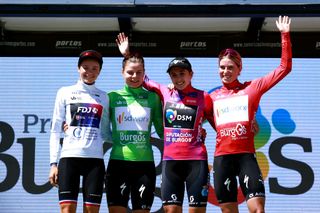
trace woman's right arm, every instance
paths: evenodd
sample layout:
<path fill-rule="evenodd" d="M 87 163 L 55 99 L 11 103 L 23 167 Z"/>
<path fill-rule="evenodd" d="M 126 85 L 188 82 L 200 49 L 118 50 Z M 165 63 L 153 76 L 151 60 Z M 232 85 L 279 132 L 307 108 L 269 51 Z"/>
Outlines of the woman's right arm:
<path fill-rule="evenodd" d="M 255 80 L 255 85 L 257 85 L 256 91 L 262 91 L 262 94 L 266 92 L 274 86 L 290 73 L 292 69 L 292 52 L 290 34 L 290 28 L 291 20 L 289 17 L 285 16 L 280 16 L 276 23 L 278 29 L 281 33 L 281 60 L 280 64 L 276 69 L 269 73 L 265 76 Z"/>

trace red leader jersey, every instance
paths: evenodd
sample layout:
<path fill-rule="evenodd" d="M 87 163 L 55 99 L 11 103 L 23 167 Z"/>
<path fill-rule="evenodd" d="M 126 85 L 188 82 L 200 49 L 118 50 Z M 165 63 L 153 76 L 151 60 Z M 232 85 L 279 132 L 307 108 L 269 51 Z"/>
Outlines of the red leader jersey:
<path fill-rule="evenodd" d="M 254 133 L 252 127 L 252 123 L 262 95 L 284 78 L 291 70 L 292 66 L 292 53 L 289 33 L 281 33 L 282 52 L 280 65 L 276 69 L 269 73 L 267 75 L 249 82 L 241 83 L 237 80 L 230 84 L 225 84 L 219 89 L 211 93 L 210 95 L 213 101 L 214 117 L 217 134 L 216 137 L 216 143 L 215 156 L 230 154 L 245 153 L 255 153 L 254 140 Z"/>

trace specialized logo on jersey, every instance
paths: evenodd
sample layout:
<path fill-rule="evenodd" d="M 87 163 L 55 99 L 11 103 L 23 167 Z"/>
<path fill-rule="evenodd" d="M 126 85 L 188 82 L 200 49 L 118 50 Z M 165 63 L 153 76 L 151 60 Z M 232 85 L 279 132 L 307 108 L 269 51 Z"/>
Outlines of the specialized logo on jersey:
<path fill-rule="evenodd" d="M 103 108 L 102 106 L 98 104 L 84 103 L 76 103 L 74 104 L 70 104 L 70 112 L 72 120 L 70 124 L 70 126 L 89 127 L 99 128 L 102 112 Z"/>
<path fill-rule="evenodd" d="M 249 176 L 247 175 L 245 175 L 244 181 L 243 181 L 247 189 L 248 189 L 249 180 Z"/>
<path fill-rule="evenodd" d="M 227 178 L 224 183 L 224 184 L 226 187 L 228 191 L 230 191 L 230 187 L 231 181 L 229 178 Z"/>
<path fill-rule="evenodd" d="M 150 120 L 150 116 L 151 110 L 147 107 L 143 107 L 139 105 L 130 105 L 126 107 L 116 107 L 115 110 L 115 115 L 117 123 L 117 130 L 124 130 L 143 131 L 147 131 Z"/>
<path fill-rule="evenodd" d="M 246 95 L 242 95 L 244 96 L 237 96 L 225 99 L 217 100 L 216 100 L 214 104 L 214 114 L 216 121 L 217 125 L 236 122 L 248 121 L 249 119 L 248 100 L 248 96 Z"/>
<path fill-rule="evenodd" d="M 198 106 L 187 106 L 183 104 L 166 102 L 165 107 L 165 118 L 166 116 L 165 123 L 165 127 L 173 128 L 186 129 L 194 129 L 194 128 L 196 117 Z"/>
<path fill-rule="evenodd" d="M 142 198 L 144 192 L 146 187 L 145 186 L 143 183 L 139 189 L 140 194 L 140 198 Z"/>
<path fill-rule="evenodd" d="M 123 193 L 127 186 L 126 187 L 126 183 L 123 183 L 120 187 L 121 191 L 121 195 L 123 195 Z"/>

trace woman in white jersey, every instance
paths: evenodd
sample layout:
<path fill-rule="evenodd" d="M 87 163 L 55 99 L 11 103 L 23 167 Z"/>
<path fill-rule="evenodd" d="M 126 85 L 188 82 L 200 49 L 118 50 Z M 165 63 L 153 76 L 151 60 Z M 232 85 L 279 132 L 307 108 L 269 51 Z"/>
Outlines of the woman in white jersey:
<path fill-rule="evenodd" d="M 103 159 L 103 141 L 111 138 L 109 120 L 109 103 L 108 98 L 105 92 L 96 88 L 95 82 L 101 71 L 103 61 L 102 56 L 99 52 L 92 50 L 88 50 L 81 53 L 78 62 L 79 81 L 74 85 L 60 88 L 57 93 L 53 115 L 50 142 L 50 170 L 49 179 L 51 184 L 59 187 L 59 195 L 60 211 L 63 213 L 76 213 L 77 201 L 79 190 L 80 175 L 82 177 L 83 208 L 84 212 L 97 213 L 99 211 L 103 190 L 105 167 Z M 62 124 L 65 122 L 69 126 L 64 135 L 62 144 L 60 138 L 62 131 Z"/>

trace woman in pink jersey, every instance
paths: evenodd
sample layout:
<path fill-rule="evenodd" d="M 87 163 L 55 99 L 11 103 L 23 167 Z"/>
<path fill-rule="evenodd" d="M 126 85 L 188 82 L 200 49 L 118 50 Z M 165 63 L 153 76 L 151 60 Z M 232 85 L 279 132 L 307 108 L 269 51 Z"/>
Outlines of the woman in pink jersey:
<path fill-rule="evenodd" d="M 215 124 L 217 133 L 216 140 L 216 147 L 214 161 L 214 185 L 217 198 L 222 212 L 238 212 L 237 195 L 237 181 L 236 177 L 238 176 L 241 189 L 246 198 L 248 208 L 250 212 L 264 212 L 265 200 L 265 191 L 263 179 L 255 156 L 254 137 L 255 132 L 253 126 L 254 118 L 262 95 L 274 86 L 281 80 L 291 71 L 292 63 L 292 57 L 290 35 L 289 35 L 291 19 L 286 16 L 280 17 L 276 22 L 277 27 L 281 34 L 282 53 L 280 65 L 274 70 L 265 76 L 245 83 L 240 83 L 238 79 L 242 69 L 242 64 L 241 57 L 238 52 L 232 49 L 226 49 L 220 52 L 219 57 L 219 73 L 223 86 L 219 89 L 210 94 L 213 101 Z"/>

